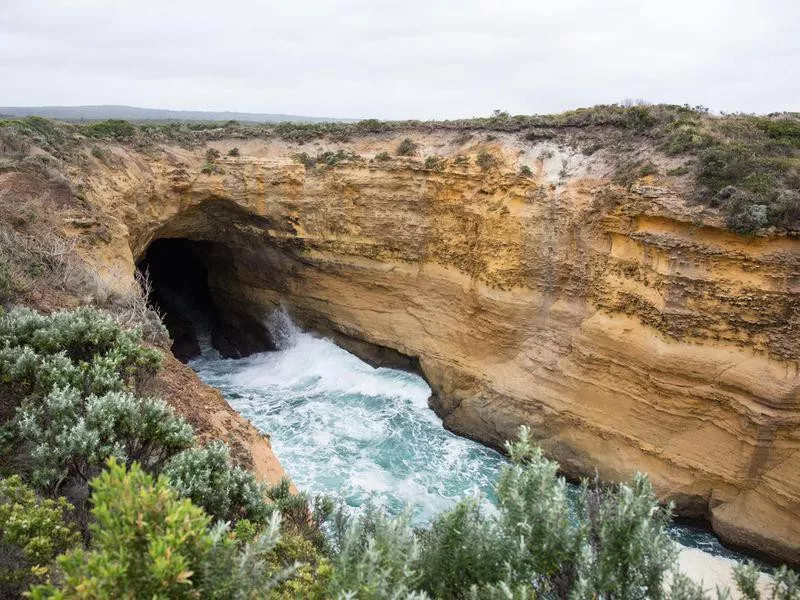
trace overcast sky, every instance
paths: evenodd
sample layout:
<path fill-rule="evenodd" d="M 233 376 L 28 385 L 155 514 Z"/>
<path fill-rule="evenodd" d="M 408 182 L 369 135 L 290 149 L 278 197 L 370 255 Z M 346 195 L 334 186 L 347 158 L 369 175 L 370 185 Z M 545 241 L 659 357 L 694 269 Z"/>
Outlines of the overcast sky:
<path fill-rule="evenodd" d="M 800 109 L 800 0 L 486 0 L 401 0 L 283 0 L 279 2 L 251 0 L 0 0 L 0 105 L 54 105 L 121 104 L 155 108 L 246 111 L 357 118 L 445 118 L 486 115 L 496 108 L 516 113 L 543 113 L 634 98 L 657 102 L 703 104 L 715 110 L 759 112 Z"/>

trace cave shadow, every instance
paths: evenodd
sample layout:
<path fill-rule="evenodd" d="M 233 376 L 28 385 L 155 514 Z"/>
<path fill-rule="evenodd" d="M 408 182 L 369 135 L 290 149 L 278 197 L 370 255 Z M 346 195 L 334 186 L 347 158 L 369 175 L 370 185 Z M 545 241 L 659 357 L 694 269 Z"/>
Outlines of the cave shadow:
<path fill-rule="evenodd" d="M 172 340 L 172 353 L 180 360 L 185 362 L 213 348 L 225 357 L 238 358 L 257 352 L 276 349 L 264 324 L 232 301 L 232 295 L 224 292 L 224 283 L 235 271 L 235 258 L 231 250 L 224 243 L 180 238 L 161 238 L 152 242 L 136 265 L 139 272 L 146 275 L 150 282 L 149 301 L 161 315 Z"/>

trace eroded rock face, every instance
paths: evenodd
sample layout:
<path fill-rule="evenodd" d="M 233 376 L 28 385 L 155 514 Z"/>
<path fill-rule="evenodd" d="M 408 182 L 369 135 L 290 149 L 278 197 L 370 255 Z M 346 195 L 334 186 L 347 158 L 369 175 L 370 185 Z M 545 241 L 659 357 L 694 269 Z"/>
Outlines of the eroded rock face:
<path fill-rule="evenodd" d="M 125 166 L 114 170 L 93 164 L 86 177 L 87 198 L 114 235 L 111 244 L 98 244 L 85 251 L 102 272 L 130 272 L 151 241 L 165 236 L 218 242 L 230 250 L 230 265 L 208 271 L 212 296 L 233 310 L 258 318 L 282 303 L 301 324 L 352 341 L 387 348 L 417 364 L 435 392 L 430 404 L 452 430 L 497 447 L 527 423 L 543 447 L 571 477 L 597 473 L 605 480 L 625 479 L 638 470 L 649 474 L 663 498 L 674 500 L 683 514 L 708 518 L 723 540 L 800 563 L 800 240 L 776 236 L 741 237 L 721 229 L 721 220 L 686 202 L 689 190 L 677 181 L 650 176 L 625 189 L 612 185 L 600 152 L 586 158 L 552 142 L 525 147 L 506 137 L 467 147 L 434 132 L 416 137 L 424 152 L 450 157 L 488 147 L 502 162 L 489 171 L 449 164 L 438 171 L 404 158 L 385 162 L 349 161 L 323 171 L 307 169 L 290 158 L 299 148 L 261 140 L 214 142 L 220 151 L 238 145 L 241 157 L 220 159 L 221 174 L 202 175 L 203 153 L 173 148 L 154 158 L 116 148 Z M 395 146 L 398 139 L 383 136 L 355 140 L 342 146 L 367 157 Z M 534 177 L 516 176 L 519 163 L 533 167 Z"/>

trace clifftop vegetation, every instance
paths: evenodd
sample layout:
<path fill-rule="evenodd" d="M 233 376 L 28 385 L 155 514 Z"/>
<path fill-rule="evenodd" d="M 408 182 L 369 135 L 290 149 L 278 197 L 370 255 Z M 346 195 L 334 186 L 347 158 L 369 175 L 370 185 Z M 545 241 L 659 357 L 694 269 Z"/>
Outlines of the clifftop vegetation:
<path fill-rule="evenodd" d="M 692 177 L 695 183 L 689 199 L 725 212 L 728 228 L 746 234 L 770 227 L 796 234 L 800 231 L 800 115 L 789 113 L 761 116 L 737 114 L 712 117 L 704 107 L 668 105 L 604 105 L 552 115 L 510 115 L 498 110 L 492 117 L 441 121 L 382 121 L 370 119 L 352 123 L 339 122 L 256 124 L 234 122 L 202 122 L 132 123 L 116 120 L 77 124 L 55 122 L 37 117 L 0 121 L 0 170 L 41 167 L 36 163 L 49 160 L 39 152 L 32 156 L 27 153 L 35 146 L 60 161 L 78 160 L 78 147 L 95 139 L 130 144 L 144 151 L 156 150 L 160 145 L 173 143 L 191 147 L 222 139 L 274 138 L 301 145 L 317 140 L 343 143 L 359 137 L 404 132 L 411 136 L 398 149 L 386 148 L 401 156 L 413 155 L 413 133 L 438 131 L 459 133 L 500 132 L 517 136 L 524 144 L 545 140 L 572 145 L 589 155 L 603 148 L 619 160 L 620 181 L 655 172 L 644 162 L 630 161 L 627 157 L 638 145 L 646 144 L 666 156 L 682 162 L 665 176 L 670 177 Z M 91 150 L 100 157 L 104 152 L 99 148 Z M 387 162 L 383 154 L 378 162 Z"/>

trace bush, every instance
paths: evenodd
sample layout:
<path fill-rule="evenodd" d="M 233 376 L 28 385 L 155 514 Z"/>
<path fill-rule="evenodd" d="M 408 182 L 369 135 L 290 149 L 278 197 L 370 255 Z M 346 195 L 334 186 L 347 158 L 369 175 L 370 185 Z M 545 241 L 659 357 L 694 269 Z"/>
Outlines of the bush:
<path fill-rule="evenodd" d="M 216 160 L 220 158 L 221 155 L 218 149 L 210 148 L 206 150 L 205 156 L 207 163 L 212 163 Z"/>
<path fill-rule="evenodd" d="M 278 543 L 280 519 L 276 511 L 267 529 L 255 541 L 239 546 L 224 523 L 209 530 L 210 518 L 188 499 L 180 499 L 163 476 L 155 480 L 134 463 L 128 471 L 112 459 L 105 471 L 92 482 L 94 504 L 91 543 L 88 550 L 75 550 L 59 558 L 58 562 L 63 572 L 63 582 L 59 588 L 52 585 L 37 586 L 31 589 L 31 598 L 127 598 L 131 597 L 152 598 L 244 598 L 262 597 L 292 570 L 275 573 L 266 558 Z"/>
<path fill-rule="evenodd" d="M 391 158 L 388 152 L 384 151 L 375 156 L 375 160 L 379 162 L 386 162 L 391 160 Z"/>
<path fill-rule="evenodd" d="M 532 177 L 533 173 L 530 167 L 526 165 L 522 165 L 519 170 L 519 172 L 520 176 L 525 177 Z"/>
<path fill-rule="evenodd" d="M 691 170 L 686 166 L 681 164 L 681 166 L 671 169 L 667 171 L 667 175 L 674 176 L 682 176 L 688 174 Z"/>
<path fill-rule="evenodd" d="M 421 577 L 421 564 L 420 547 L 408 513 L 392 519 L 373 507 L 368 507 L 364 514 L 354 521 L 339 522 L 337 544 L 339 551 L 333 560 L 334 569 L 329 590 L 331 597 L 342 597 L 349 592 L 360 599 L 409 598 L 417 587 Z M 340 512 L 339 519 L 346 519 Z"/>
<path fill-rule="evenodd" d="M 161 356 L 157 350 L 141 345 L 141 332 L 137 329 L 125 331 L 109 316 L 95 309 L 83 308 L 43 315 L 29 309 L 16 308 L 0 317 L 0 384 L 11 388 L 16 395 L 22 397 L 33 395 L 42 398 L 57 386 L 73 388 L 83 393 L 103 394 L 128 388 L 133 389 L 151 377 L 160 366 Z"/>
<path fill-rule="evenodd" d="M 305 493 L 292 493 L 290 489 L 290 481 L 284 477 L 279 484 L 267 488 L 265 492 L 273 507 L 281 513 L 285 526 L 311 543 L 319 550 L 327 549 L 328 543 L 322 528 L 334 512 L 335 507 L 333 501 L 325 495 L 318 495 L 311 502 Z"/>
<path fill-rule="evenodd" d="M 169 457 L 193 444 L 193 434 L 190 426 L 161 401 L 137 398 L 132 392 L 157 370 L 161 357 L 159 351 L 142 346 L 139 330 L 125 331 L 110 317 L 89 307 L 43 315 L 27 309 L 15 309 L 0 317 L 0 381 L 6 396 L 24 398 L 13 419 L 5 425 L 5 459 L 19 460 L 23 454 L 27 477 L 40 488 L 55 493 L 62 491 L 81 503 L 86 497 L 88 480 L 100 471 L 106 458 L 112 455 L 129 462 L 136 460 L 150 470 L 158 471 Z"/>
<path fill-rule="evenodd" d="M 577 513 L 571 511 L 566 482 L 557 475 L 557 465 L 543 457 L 541 450 L 532 446 L 529 433 L 524 427 L 517 442 L 508 445 L 511 462 L 503 468 L 496 488 L 499 504 L 497 514 L 485 514 L 474 500 L 466 500 L 437 518 L 428 530 L 411 529 L 407 514 L 391 519 L 372 508 L 350 521 L 338 516 L 334 523 L 336 553 L 330 591 L 332 595 L 352 593 L 357 598 L 384 598 L 393 590 L 401 597 L 477 598 L 597 598 L 695 600 L 704 598 L 701 589 L 676 572 L 676 548 L 667 535 L 668 509 L 660 508 L 645 476 L 636 476 L 631 483 L 601 488 L 584 484 Z"/>
<path fill-rule="evenodd" d="M 319 167 L 323 170 L 336 167 L 343 161 L 351 161 L 358 160 L 359 156 L 354 153 L 345 151 L 340 149 L 335 152 L 331 151 L 326 151 L 319 153 L 313 158 L 305 152 L 299 153 L 292 155 L 293 160 L 302 164 L 308 169 Z"/>
<path fill-rule="evenodd" d="M 476 158 L 476 162 L 481 169 L 481 170 L 486 171 L 496 166 L 498 161 L 497 161 L 496 157 L 487 151 L 483 150 L 478 153 Z"/>
<path fill-rule="evenodd" d="M 232 147 L 227 153 L 228 156 L 232 157 L 236 157 L 240 156 L 240 152 L 238 148 L 239 147 Z"/>
<path fill-rule="evenodd" d="M 223 442 L 213 441 L 204 447 L 185 450 L 171 459 L 163 472 L 174 488 L 184 497 L 188 498 L 216 519 L 235 523 L 242 518 L 258 526 L 266 523 L 272 511 L 266 504 L 265 489 L 256 480 L 252 473 L 232 464 L 229 449 Z"/>
<path fill-rule="evenodd" d="M 136 131 L 134 126 L 127 121 L 115 119 L 111 119 L 84 126 L 83 131 L 88 137 L 99 138 L 112 138 L 118 140 L 126 140 L 132 138 Z"/>
<path fill-rule="evenodd" d="M 657 175 L 659 172 L 657 166 L 652 163 L 648 161 L 640 168 L 639 175 L 640 177 L 644 177 L 652 175 Z"/>
<path fill-rule="evenodd" d="M 427 156 L 424 162 L 424 168 L 431 170 L 441 170 L 443 167 L 443 161 L 440 157 L 432 156 Z"/>
<path fill-rule="evenodd" d="M 51 565 L 57 556 L 78 544 L 80 536 L 65 520 L 72 507 L 65 499 L 52 500 L 39 498 L 17 475 L 0 480 L 0 565 L 0 588 L 10 595 L 16 595 L 34 583 L 46 583 L 51 575 Z"/>
<path fill-rule="evenodd" d="M 731 210 L 726 217 L 726 226 L 733 231 L 743 234 L 751 234 L 764 227 L 769 223 L 768 214 L 768 206 L 761 204 L 747 204 L 745 203 Z"/>
<path fill-rule="evenodd" d="M 191 426 L 161 401 L 140 399 L 128 392 L 110 391 L 101 396 L 93 395 L 86 397 L 73 388 L 55 388 L 43 400 L 27 400 L 18 411 L 16 418 L 16 438 L 18 442 L 28 444 L 31 448 L 32 469 L 31 478 L 36 485 L 54 492 L 69 484 L 84 490 L 90 479 L 99 473 L 108 457 L 112 456 L 129 463 L 138 460 L 148 471 L 157 472 L 171 456 L 191 446 L 194 440 Z"/>
<path fill-rule="evenodd" d="M 418 147 L 418 145 L 409 138 L 404 138 L 400 143 L 397 148 L 395 152 L 397 156 L 411 156 L 415 155 Z"/>

